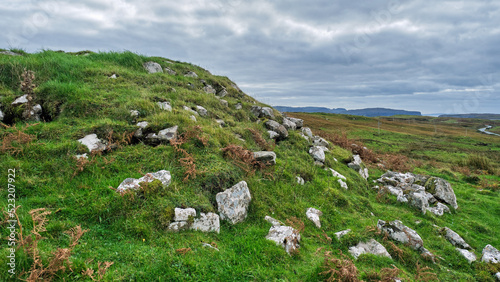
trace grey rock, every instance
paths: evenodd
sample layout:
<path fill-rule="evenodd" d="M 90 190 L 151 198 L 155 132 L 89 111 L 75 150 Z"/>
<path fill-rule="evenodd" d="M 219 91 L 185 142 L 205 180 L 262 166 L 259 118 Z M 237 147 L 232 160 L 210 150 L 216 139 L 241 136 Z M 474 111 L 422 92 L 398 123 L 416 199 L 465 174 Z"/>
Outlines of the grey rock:
<path fill-rule="evenodd" d="M 286 139 L 288 136 L 288 132 L 284 126 L 280 124 L 273 120 L 268 120 L 265 124 L 268 129 L 273 131 L 279 134 L 279 135 L 277 139 L 280 140 Z"/>
<path fill-rule="evenodd" d="M 450 183 L 443 179 L 436 177 L 430 177 L 425 184 L 426 191 L 430 193 L 436 198 L 450 205 L 455 209 L 459 208 L 458 207 L 455 194 L 452 188 Z"/>
<path fill-rule="evenodd" d="M 188 222 L 184 221 L 179 221 L 181 222 L 174 222 L 170 223 L 170 224 L 167 228 L 168 231 L 179 232 L 179 231 L 188 229 L 189 225 Z"/>
<path fill-rule="evenodd" d="M 202 246 L 205 247 L 216 250 L 217 251 L 219 251 L 219 249 L 215 247 L 214 247 L 211 245 L 206 243 L 202 243 Z"/>
<path fill-rule="evenodd" d="M 88 158 L 87 153 L 86 153 L 79 155 L 75 155 L 75 157 L 77 160 L 81 158 L 89 159 Z"/>
<path fill-rule="evenodd" d="M 341 179 L 346 180 L 346 177 L 336 171 L 331 168 L 327 168 L 325 170 L 329 171 L 327 170 L 331 171 L 333 176 Z"/>
<path fill-rule="evenodd" d="M 11 51 L 0 51 L 0 54 L 14 56 L 20 56 L 22 55 Z"/>
<path fill-rule="evenodd" d="M 496 278 L 499 282 L 500 280 L 500 272 L 497 272 L 495 275 Z"/>
<path fill-rule="evenodd" d="M 162 69 L 161 65 L 155 62 L 150 61 L 143 64 L 144 68 L 150 73 L 159 73 L 157 72 L 163 73 L 163 69 Z"/>
<path fill-rule="evenodd" d="M 88 147 L 89 152 L 98 151 L 102 151 L 106 149 L 106 145 L 98 138 L 96 134 L 89 134 L 91 135 L 86 135 L 85 137 L 78 140 L 78 142 Z"/>
<path fill-rule="evenodd" d="M 197 120 L 195 116 L 193 115 L 191 115 L 190 118 L 192 121 L 197 122 Z"/>
<path fill-rule="evenodd" d="M 295 124 L 297 129 L 299 129 L 303 127 L 303 121 L 302 119 L 294 118 L 290 118 L 292 117 L 288 118 L 289 120 Z"/>
<path fill-rule="evenodd" d="M 465 249 L 457 248 L 455 249 L 470 263 L 471 263 L 477 260 L 477 258 L 474 252 Z"/>
<path fill-rule="evenodd" d="M 311 129 L 307 127 L 303 127 L 302 129 L 302 133 L 306 136 L 311 139 L 313 138 L 313 135 Z"/>
<path fill-rule="evenodd" d="M 34 106 L 33 106 L 31 110 L 26 109 L 23 113 L 22 115 L 25 120 L 38 121 L 42 120 L 41 119 L 42 109 L 41 105 L 37 104 Z"/>
<path fill-rule="evenodd" d="M 162 182 L 163 186 L 167 186 L 170 185 L 171 180 L 171 176 L 169 171 L 164 170 L 160 170 L 160 171 L 153 173 L 148 173 L 144 176 L 138 179 L 130 178 L 125 179 L 118 187 L 117 190 L 119 192 L 124 192 L 129 189 L 139 189 L 140 187 L 140 183 L 144 182 L 148 183 L 153 181 L 156 179 Z"/>
<path fill-rule="evenodd" d="M 134 117 L 138 117 L 140 113 L 138 112 L 140 111 L 134 110 L 130 110 L 130 116 L 136 118 Z"/>
<path fill-rule="evenodd" d="M 186 106 L 183 106 L 183 109 L 197 116 L 198 114 L 199 116 L 198 112 L 197 112 L 190 108 Z"/>
<path fill-rule="evenodd" d="M 274 139 L 279 137 L 279 134 L 277 132 L 270 130 L 268 131 L 270 139 Z"/>
<path fill-rule="evenodd" d="M 228 95 L 228 92 L 225 87 L 221 86 L 220 85 L 220 89 L 217 91 L 216 95 L 220 97 L 224 97 Z"/>
<path fill-rule="evenodd" d="M 351 232 L 351 229 L 347 229 L 347 230 L 340 231 L 335 233 L 335 237 L 336 235 L 337 239 L 341 240 L 339 239 L 346 235 L 350 232 Z"/>
<path fill-rule="evenodd" d="M 323 150 L 317 146 L 314 146 L 309 149 L 309 153 L 313 158 L 316 161 L 323 163 L 325 162 L 325 154 Z"/>
<path fill-rule="evenodd" d="M 157 102 L 157 103 L 160 108 L 160 109 L 168 111 L 172 111 L 172 108 L 169 102 Z"/>
<path fill-rule="evenodd" d="M 223 121 L 225 120 L 220 119 L 216 119 L 217 125 L 218 123 L 220 127 L 225 127 L 226 125 L 227 124 Z"/>
<path fill-rule="evenodd" d="M 296 176 L 297 183 L 300 185 L 304 185 L 305 184 L 305 180 L 301 177 L 300 176 Z"/>
<path fill-rule="evenodd" d="M 276 155 L 274 152 L 270 151 L 260 151 L 252 153 L 255 160 L 260 162 L 272 165 L 275 165 L 276 163 Z"/>
<path fill-rule="evenodd" d="M 300 236 L 299 232 L 293 228 L 288 226 L 272 226 L 269 231 L 268 236 L 267 234 L 266 239 L 274 241 L 278 245 L 283 247 L 288 254 L 290 254 L 295 251 L 299 248 Z"/>
<path fill-rule="evenodd" d="M 401 221 L 397 220 L 391 222 L 387 222 L 380 220 L 378 220 L 377 226 L 379 230 L 383 231 L 388 233 L 389 237 L 394 240 L 405 244 L 409 244 L 411 248 L 422 251 L 423 246 L 423 241 L 417 232 L 405 226 Z"/>
<path fill-rule="evenodd" d="M 142 129 L 146 128 L 149 124 L 148 122 L 144 121 L 143 122 L 139 122 L 135 125 L 141 128 Z"/>
<path fill-rule="evenodd" d="M 11 105 L 16 106 L 23 104 L 28 103 L 28 95 L 26 94 L 24 95 L 23 95 L 15 99 L 11 104 Z"/>
<path fill-rule="evenodd" d="M 490 263 L 500 263 L 500 251 L 489 244 L 485 246 L 482 252 L 482 257 L 481 261 L 483 262 Z"/>
<path fill-rule="evenodd" d="M 223 106 L 228 107 L 229 105 L 228 101 L 221 99 L 220 102 Z"/>
<path fill-rule="evenodd" d="M 427 198 L 425 194 L 425 191 L 420 191 L 422 192 L 410 192 L 409 195 L 409 200 L 408 198 L 410 205 L 419 208 L 422 212 L 424 215 L 429 207 L 429 204 Z"/>
<path fill-rule="evenodd" d="M 199 76 L 195 73 L 196 72 L 190 71 L 185 74 L 184 75 L 185 77 L 196 78 Z"/>
<path fill-rule="evenodd" d="M 192 208 L 188 208 L 184 209 L 180 208 L 175 208 L 174 211 L 175 215 L 174 217 L 174 221 L 188 221 L 189 217 L 196 217 L 196 210 Z"/>
<path fill-rule="evenodd" d="M 337 180 L 341 187 L 347 190 L 348 190 L 348 186 L 346 182 L 342 179 L 339 179 Z"/>
<path fill-rule="evenodd" d="M 462 237 L 448 227 L 444 227 L 443 230 L 445 233 L 445 238 L 456 247 L 463 249 L 472 249 L 465 241 Z"/>
<path fill-rule="evenodd" d="M 203 91 L 208 94 L 216 94 L 216 92 L 215 87 L 214 89 L 211 85 L 207 85 L 203 87 Z"/>
<path fill-rule="evenodd" d="M 354 155 L 353 158 L 354 158 L 353 162 L 349 163 L 348 166 L 353 169 L 357 171 L 364 179 L 368 179 L 369 175 L 368 170 L 364 165 L 359 155 Z"/>
<path fill-rule="evenodd" d="M 0 110 L 0 121 L 3 121 L 4 117 L 4 113 Z"/>
<path fill-rule="evenodd" d="M 170 75 L 176 75 L 177 73 L 173 70 L 169 68 L 165 67 L 167 68 L 164 68 L 165 73 L 166 73 Z"/>
<path fill-rule="evenodd" d="M 371 254 L 384 257 L 392 258 L 388 252 L 387 252 L 386 248 L 374 239 L 370 239 L 369 241 L 365 243 L 363 242 L 359 242 L 357 246 L 354 246 L 349 248 L 349 253 L 357 259 L 361 254 Z"/>
<path fill-rule="evenodd" d="M 207 110 L 204 107 L 200 106 L 196 106 L 196 110 L 200 116 L 207 116 L 208 114 Z"/>
<path fill-rule="evenodd" d="M 319 217 L 323 215 L 323 214 L 320 210 L 313 208 L 308 208 L 306 211 L 306 217 L 312 221 L 318 228 L 321 228 L 321 224 L 320 219 Z"/>
<path fill-rule="evenodd" d="M 247 140 L 243 139 L 243 136 L 239 134 L 234 134 L 235 137 L 239 140 L 243 142 L 247 142 L 245 141 Z"/>
<path fill-rule="evenodd" d="M 193 224 L 191 225 L 191 229 L 194 230 L 205 232 L 213 232 L 220 233 L 220 220 L 219 215 L 218 215 L 214 213 L 200 213 L 200 218 L 195 218 Z"/>
<path fill-rule="evenodd" d="M 295 123 L 294 123 L 290 120 L 288 118 L 284 118 L 283 121 L 283 126 L 288 130 L 296 130 L 297 127 Z"/>
<path fill-rule="evenodd" d="M 218 209 L 220 216 L 222 220 L 226 220 L 233 224 L 244 221 L 247 215 L 247 211 L 251 200 L 251 195 L 246 182 L 245 181 L 241 181 L 229 189 L 219 193 L 216 196 L 216 200 L 218 205 Z"/>
<path fill-rule="evenodd" d="M 259 118 L 265 117 L 274 119 L 274 114 L 272 109 L 268 107 L 252 106 L 251 110 L 252 114 Z"/>
<path fill-rule="evenodd" d="M 445 212 L 450 213 L 450 209 L 445 205 L 439 202 L 438 202 L 436 206 L 435 207 L 431 207 L 427 208 L 427 212 L 428 211 L 436 215 L 437 216 L 443 216 Z"/>
<path fill-rule="evenodd" d="M 325 139 L 318 136 L 314 136 L 312 140 L 313 144 L 313 145 L 318 146 L 328 147 L 329 146 L 329 142 L 325 140 Z"/>
<path fill-rule="evenodd" d="M 110 79 L 117 79 L 117 75 L 115 74 L 111 74 L 113 75 L 109 76 Z"/>
<path fill-rule="evenodd" d="M 235 83 L 231 83 L 231 87 L 232 87 L 238 91 L 238 92 L 242 92 L 242 91 Z"/>
<path fill-rule="evenodd" d="M 242 109 L 242 104 L 241 103 L 237 103 L 235 106 L 235 109 L 238 110 Z"/>

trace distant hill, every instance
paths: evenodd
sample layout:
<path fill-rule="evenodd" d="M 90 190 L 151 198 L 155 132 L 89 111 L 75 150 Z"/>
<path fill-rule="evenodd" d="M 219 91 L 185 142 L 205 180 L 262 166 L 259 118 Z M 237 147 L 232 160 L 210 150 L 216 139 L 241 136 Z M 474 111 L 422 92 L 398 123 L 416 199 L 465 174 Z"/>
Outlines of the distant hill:
<path fill-rule="evenodd" d="M 398 110 L 385 108 L 368 108 L 364 109 L 348 110 L 344 108 L 334 108 L 332 109 L 324 107 L 294 107 L 278 106 L 273 107 L 282 112 L 304 112 L 308 113 L 313 112 L 329 113 L 338 114 L 345 114 L 362 116 L 371 117 L 383 116 L 406 115 L 412 115 L 421 116 L 421 112 L 415 111 Z"/>
<path fill-rule="evenodd" d="M 462 118 L 470 118 L 485 119 L 496 120 L 500 120 L 500 114 L 478 114 L 473 113 L 469 114 L 447 114 L 439 115 L 439 117 L 443 117 Z"/>

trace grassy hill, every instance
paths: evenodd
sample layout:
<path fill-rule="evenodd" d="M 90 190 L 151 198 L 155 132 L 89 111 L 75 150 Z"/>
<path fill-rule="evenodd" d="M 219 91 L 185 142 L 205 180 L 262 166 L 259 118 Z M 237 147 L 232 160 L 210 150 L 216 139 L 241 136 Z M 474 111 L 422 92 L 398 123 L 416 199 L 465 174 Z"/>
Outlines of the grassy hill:
<path fill-rule="evenodd" d="M 357 272 L 350 268 L 350 275 L 365 281 L 389 280 L 391 271 L 405 281 L 432 279 L 432 272 L 442 281 L 494 281 L 492 273 L 499 270 L 498 266 L 477 262 L 470 265 L 440 233 L 433 225 L 450 227 L 461 235 L 474 249 L 478 257 L 486 243 L 500 248 L 500 213 L 499 190 L 500 138 L 475 133 L 480 121 L 418 117 L 399 117 L 380 120 L 380 132 L 377 119 L 329 114 L 289 114 L 305 120 L 303 124 L 334 144 L 326 154 L 325 164 L 347 177 L 348 190 L 343 189 L 331 173 L 316 165 L 308 152 L 310 145 L 297 131 L 289 131 L 289 137 L 277 143 L 271 139 L 264 124 L 269 119 L 256 117 L 251 111 L 253 105 L 265 106 L 244 93 L 231 81 L 194 65 L 157 57 L 147 57 L 129 53 L 71 53 L 44 51 L 20 56 L 0 55 L 0 109 L 5 115 L 0 133 L 1 141 L 0 166 L 4 188 L 12 178 L 15 185 L 15 203 L 24 238 L 31 236 L 35 243 L 16 250 L 16 276 L 8 275 L 8 240 L 2 240 L 3 247 L 0 252 L 0 280 L 28 279 L 36 274 L 59 281 L 91 281 L 90 276 L 105 281 L 319 281 L 329 279 L 335 259 L 344 260 L 341 264 L 347 266 L 352 259 Z M 400 203 L 392 196 L 378 193 L 373 183 L 387 168 L 441 177 L 452 183 L 460 208 L 440 218 Z M 243 180 L 247 181 L 252 197 L 246 221 L 234 225 L 222 220 L 219 234 L 195 231 L 167 232 L 174 207 L 192 207 L 199 213 L 217 212 L 216 194 Z M 374 228 L 379 220 L 399 220 L 419 233 L 428 249 L 438 257 L 434 264 L 406 245 L 390 241 Z M 263 219 L 270 216 L 302 230 L 299 253 L 288 255 L 285 250 L 265 238 L 271 225 Z M 145 186 L 133 193 L 120 194 L 115 190 L 125 178 L 137 178 L 160 170 L 169 170 L 173 178 L 169 187 Z M 41 121 L 24 121 L 21 108 L 11 106 L 12 102 L 27 92 L 25 70 L 34 72 L 32 103 L 42 105 Z M 276 165 L 262 167 L 227 154 L 227 146 L 239 146 L 250 151 L 272 150 L 277 154 Z M 145 134 L 176 126 L 183 142 L 151 144 L 135 137 L 138 122 L 149 122 Z M 347 254 L 349 247 L 373 237 L 387 248 L 393 260 L 365 254 L 355 260 Z M 88 149 L 76 140 L 93 133 L 108 142 L 105 152 L 90 154 L 88 159 L 75 159 L 75 155 L 88 153 Z M 371 171 L 367 181 L 346 165 L 352 158 L 353 151 L 358 151 Z M 304 214 L 309 206 L 322 210 L 321 228 L 317 228 Z M 142 65 L 151 60 L 177 73 L 148 73 Z M 203 90 L 206 85 L 227 90 L 227 96 L 220 98 Z M 192 112 L 183 108 L 203 106 L 209 114 L 191 119 Z M 8 189 L 1 188 L 1 204 L 8 211 Z M 2 239 L 10 237 L 9 222 L 3 221 L 1 232 Z M 346 229 L 353 231 L 338 240 L 334 233 Z M 157 102 L 169 102 L 173 111 L 164 111 Z M 275 121 L 282 122 L 282 115 L 274 110 Z M 297 175 L 305 179 L 305 186 L 297 183 Z M 199 78 L 183 76 L 192 70 Z M 43 207 L 45 214 L 29 212 Z M 9 169 L 15 170 L 15 177 L 8 177 Z M 487 121 L 494 126 L 500 126 L 498 122 Z M 138 116 L 132 116 L 130 111 L 138 111 Z M 226 126 L 218 126 L 221 118 Z M 217 248 L 204 247 L 205 243 Z"/>

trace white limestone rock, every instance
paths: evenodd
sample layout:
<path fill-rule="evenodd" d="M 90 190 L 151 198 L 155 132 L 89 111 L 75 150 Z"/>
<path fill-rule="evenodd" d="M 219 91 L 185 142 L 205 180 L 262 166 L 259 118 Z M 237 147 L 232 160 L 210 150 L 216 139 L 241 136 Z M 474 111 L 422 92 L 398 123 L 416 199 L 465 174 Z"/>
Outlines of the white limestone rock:
<path fill-rule="evenodd" d="M 374 239 L 371 239 L 367 242 L 359 242 L 357 246 L 350 247 L 349 249 L 349 253 L 357 259 L 361 254 L 371 254 L 384 257 L 390 258 L 393 259 L 387 251 L 386 248 Z"/>
<path fill-rule="evenodd" d="M 167 186 L 170 184 L 171 180 L 171 176 L 169 171 L 164 170 L 160 170 L 160 171 L 153 173 L 148 173 L 144 176 L 138 179 L 130 178 L 125 179 L 117 188 L 117 192 L 124 192 L 129 189 L 139 189 L 140 187 L 140 183 L 144 182 L 148 183 L 154 181 L 155 179 L 160 180 L 163 186 Z"/>
<path fill-rule="evenodd" d="M 288 226 L 272 226 L 269 231 L 268 236 L 267 234 L 266 239 L 274 241 L 278 245 L 283 247 L 288 254 L 295 252 L 299 248 L 300 236 L 299 232 L 293 228 Z"/>
<path fill-rule="evenodd" d="M 457 248 L 455 249 L 470 263 L 471 263 L 477 260 L 477 258 L 474 252 L 465 249 Z"/>
<path fill-rule="evenodd" d="M 196 210 L 192 208 L 188 208 L 184 209 L 180 208 L 175 208 L 174 211 L 175 216 L 174 217 L 174 221 L 188 221 L 188 220 L 190 216 L 194 218 L 195 216 L 196 218 Z"/>
<path fill-rule="evenodd" d="M 218 205 L 218 209 L 221 219 L 229 221 L 232 225 L 243 221 L 247 216 L 247 212 L 251 199 L 251 195 L 246 182 L 242 181 L 232 187 L 224 191 L 217 194 L 216 199 Z"/>
<path fill-rule="evenodd" d="M 318 146 L 314 146 L 309 149 L 309 153 L 313 158 L 316 161 L 323 163 L 325 162 L 325 154 L 323 150 L 319 147 Z"/>
<path fill-rule="evenodd" d="M 161 109 L 167 111 L 172 111 L 172 108 L 169 102 L 157 102 L 157 103 L 160 108 Z"/>
<path fill-rule="evenodd" d="M 401 221 L 397 220 L 390 222 L 386 222 L 382 220 L 378 220 L 377 226 L 379 230 L 384 231 L 382 232 L 387 232 L 390 238 L 396 241 L 406 244 L 408 243 L 413 250 L 422 250 L 423 246 L 423 241 L 416 231 L 413 230 L 404 225 Z"/>
<path fill-rule="evenodd" d="M 334 233 L 338 240 L 339 240 L 344 236 L 348 234 L 350 231 L 351 233 L 351 229 L 346 229 L 348 230 L 345 230 Z"/>
<path fill-rule="evenodd" d="M 194 230 L 205 232 L 213 232 L 220 233 L 220 220 L 219 215 L 218 215 L 214 213 L 200 213 L 200 218 L 195 218 L 193 223 L 190 228 Z"/>
<path fill-rule="evenodd" d="M 449 228 L 448 227 L 444 227 L 443 230 L 445 238 L 456 247 L 463 249 L 472 249 L 469 244 L 467 244 L 463 238 L 458 234 Z"/>
<path fill-rule="evenodd" d="M 482 257 L 481 261 L 488 263 L 500 263 L 500 251 L 489 244 L 485 246 L 482 252 Z"/>
<path fill-rule="evenodd" d="M 312 221 L 318 228 L 321 228 L 321 225 L 320 218 L 318 218 L 324 214 L 321 211 L 314 208 L 308 208 L 306 211 L 306 217 Z"/>
<path fill-rule="evenodd" d="M 341 179 L 346 180 L 346 177 L 341 174 L 333 169 L 331 168 L 327 168 L 324 170 L 329 170 L 331 171 L 333 176 Z"/>
<path fill-rule="evenodd" d="M 155 62 L 150 61 L 143 64 L 144 68 L 150 73 L 159 73 L 157 72 L 163 73 L 163 69 L 162 69 L 161 65 Z"/>
<path fill-rule="evenodd" d="M 106 149 L 106 145 L 98 138 L 96 134 L 89 134 L 82 138 L 77 141 L 84 145 L 85 145 L 91 153 L 94 151 L 102 151 Z"/>
<path fill-rule="evenodd" d="M 256 152 L 253 152 L 253 156 L 256 161 L 271 165 L 275 165 L 276 163 L 276 153 L 275 153 L 271 151 L 260 151 Z"/>

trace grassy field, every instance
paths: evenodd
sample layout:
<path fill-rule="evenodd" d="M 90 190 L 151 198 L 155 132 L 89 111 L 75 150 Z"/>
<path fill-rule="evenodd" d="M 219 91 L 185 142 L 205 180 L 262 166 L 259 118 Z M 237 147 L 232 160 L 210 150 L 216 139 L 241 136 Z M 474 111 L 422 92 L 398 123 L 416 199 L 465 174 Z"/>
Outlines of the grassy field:
<path fill-rule="evenodd" d="M 341 256 L 361 240 L 375 238 L 386 247 L 394 260 L 364 254 L 353 262 L 358 271 L 350 273 L 365 281 L 380 281 L 388 269 L 397 269 L 397 276 L 406 281 L 425 280 L 424 272 L 435 273 L 441 281 L 494 281 L 492 274 L 498 267 L 477 262 L 470 266 L 433 225 L 450 227 L 461 235 L 479 254 L 486 243 L 500 248 L 500 217 L 499 190 L 500 138 L 476 133 L 484 121 L 401 117 L 380 119 L 380 132 L 377 119 L 347 116 L 315 114 L 289 114 L 303 119 L 314 132 L 338 143 L 326 156 L 326 165 L 346 176 L 350 190 L 344 190 L 332 175 L 314 164 L 308 152 L 310 144 L 293 130 L 287 139 L 276 144 L 268 135 L 262 120 L 251 114 L 250 108 L 258 102 L 238 90 L 227 77 L 216 76 L 194 65 L 156 57 L 150 58 L 130 53 L 70 53 L 45 51 L 21 56 L 0 56 L 0 109 L 5 113 L 4 126 L 0 129 L 2 185 L 0 200 L 3 210 L 8 210 L 8 169 L 15 169 L 16 205 L 24 239 L 31 235 L 36 244 L 16 250 L 16 275 L 8 275 L 8 222 L 1 222 L 0 280 L 28 280 L 35 274 L 58 281 L 91 281 L 90 276 L 106 281 L 322 281 L 330 276 L 322 273 L 331 269 L 324 261 L 329 258 L 345 259 L 344 265 L 354 258 Z M 442 217 L 433 216 L 399 203 L 391 196 L 380 197 L 371 182 L 385 172 L 382 166 L 442 177 L 452 184 L 458 199 L 459 209 Z M 166 231 L 174 207 L 193 207 L 198 212 L 218 212 L 214 195 L 243 180 L 247 182 L 252 195 L 247 220 L 234 226 L 221 220 L 221 234 L 190 231 L 175 233 Z M 405 245 L 391 243 L 373 229 L 378 219 L 389 220 L 399 219 L 422 236 L 426 247 L 440 258 L 433 264 Z M 284 222 L 288 220 L 303 223 L 299 253 L 290 256 L 280 247 L 265 238 L 271 226 L 264 219 L 266 214 Z M 43 122 L 24 122 L 17 109 L 7 106 L 24 93 L 20 86 L 24 69 L 35 72 L 34 102 L 43 105 Z M 189 139 L 178 148 L 167 144 L 151 146 L 132 138 L 138 121 L 148 121 L 152 132 L 178 125 L 179 133 L 196 137 Z M 136 177 L 163 169 L 171 171 L 173 181 L 169 186 L 122 196 L 114 190 L 125 178 Z M 277 165 L 264 169 L 253 169 L 227 157 L 220 149 L 236 144 L 252 151 L 272 149 L 277 155 Z M 367 160 L 371 175 L 367 182 L 345 164 L 352 160 L 352 142 L 367 146 L 371 157 L 381 159 L 374 162 Z M 78 161 L 72 156 L 88 152 L 77 140 L 92 132 L 114 144 L 106 153 L 92 155 L 87 162 Z M 226 107 L 212 94 L 205 94 L 202 80 L 213 86 L 224 86 L 228 91 Z M 148 61 L 154 61 L 177 72 L 177 76 L 163 73 L 148 74 L 141 65 Z M 305 211 L 309 206 L 323 211 L 321 230 L 306 218 Z M 184 107 L 204 106 L 210 115 L 192 120 Z M 29 211 L 42 208 L 49 212 L 41 230 L 36 228 L 44 217 L 32 218 Z M 71 269 L 65 259 L 55 266 L 55 252 L 67 248 Z M 157 107 L 158 101 L 169 101 L 173 109 L 170 113 Z M 183 164 L 180 159 L 186 157 L 181 148 L 191 156 L 195 166 Z M 80 236 L 65 232 L 76 226 L 87 231 Z M 346 229 L 353 231 L 338 241 L 334 233 Z M 196 72 L 200 78 L 183 77 L 188 70 Z M 219 252 L 202 246 L 202 242 L 217 246 Z M 294 178 L 299 175 L 307 181 L 300 186 Z M 130 117 L 130 110 L 139 110 L 139 118 Z M 215 119 L 223 119 L 227 126 L 219 127 Z M 408 157 L 404 165 L 397 161 Z M 283 118 L 276 111 L 278 122 Z M 489 123 L 499 127 L 499 121 Z M 109 79 L 115 73 L 118 79 Z"/>

